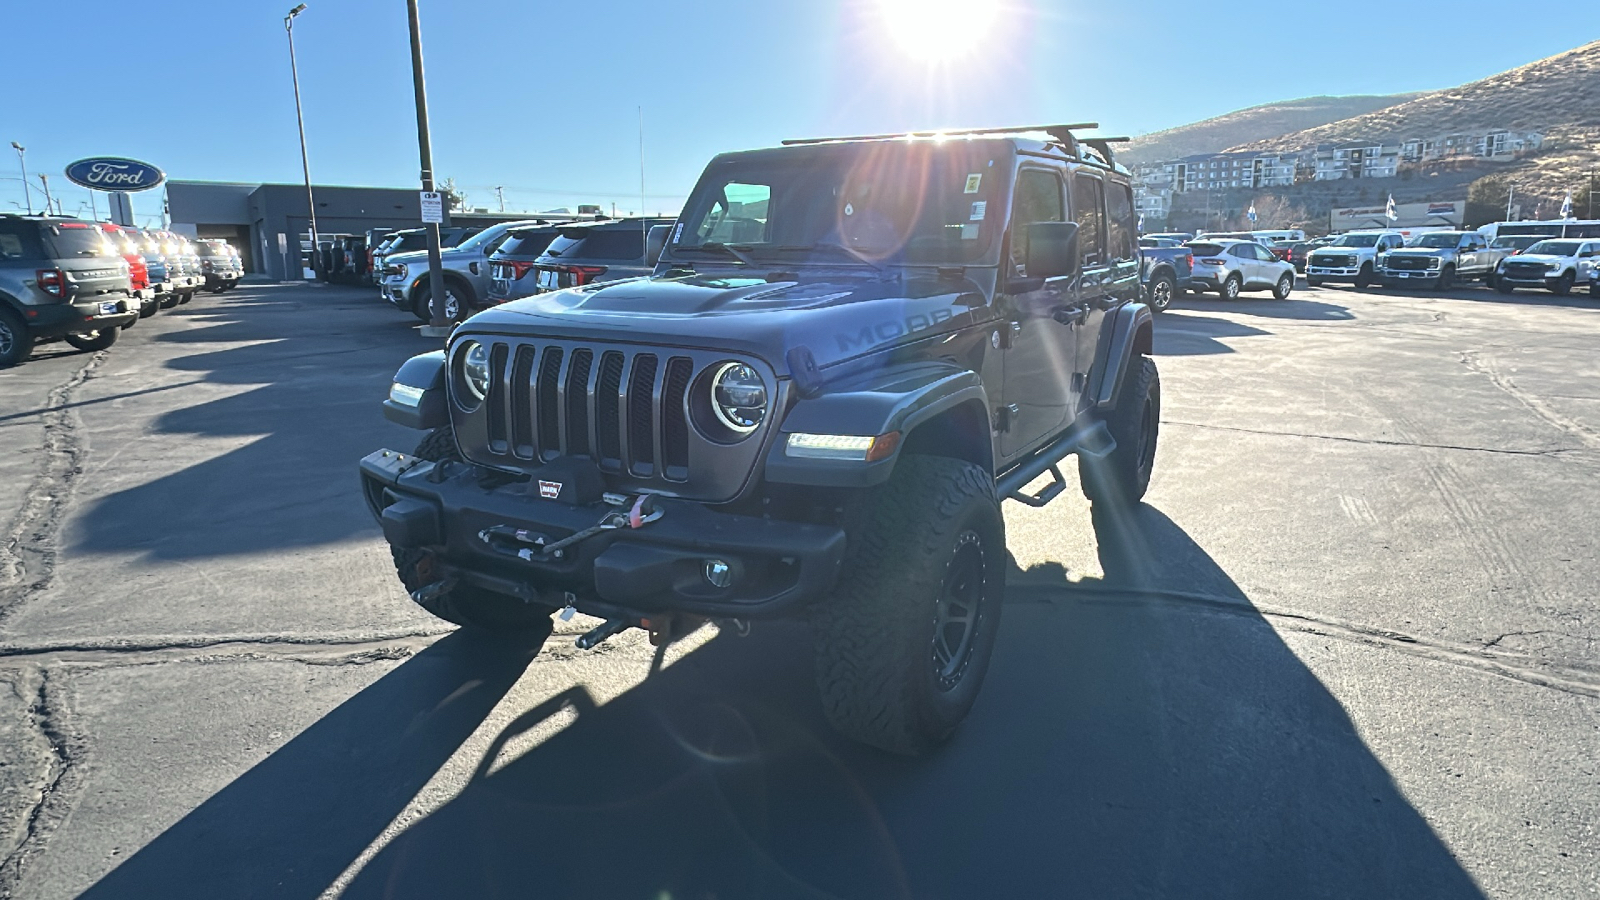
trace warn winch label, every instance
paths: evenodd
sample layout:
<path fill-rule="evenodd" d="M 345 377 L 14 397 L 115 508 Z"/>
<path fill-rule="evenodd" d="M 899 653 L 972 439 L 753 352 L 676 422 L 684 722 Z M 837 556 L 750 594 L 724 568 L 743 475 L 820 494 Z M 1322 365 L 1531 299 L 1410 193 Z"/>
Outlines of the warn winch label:
<path fill-rule="evenodd" d="M 538 483 L 539 491 L 541 498 L 550 499 L 557 499 L 561 491 L 562 487 L 562 483 L 540 480 Z"/>

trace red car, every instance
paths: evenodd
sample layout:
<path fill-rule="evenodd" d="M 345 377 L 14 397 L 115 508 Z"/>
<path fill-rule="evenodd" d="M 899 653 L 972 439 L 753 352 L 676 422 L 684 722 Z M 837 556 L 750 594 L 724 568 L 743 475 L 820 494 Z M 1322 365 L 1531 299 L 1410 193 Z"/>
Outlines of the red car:
<path fill-rule="evenodd" d="M 113 253 L 121 256 L 129 264 L 131 289 L 130 299 L 139 304 L 140 318 L 147 317 L 158 308 L 158 295 L 150 285 L 148 267 L 140 249 L 140 236 L 136 230 L 110 223 L 100 223 L 96 226 L 104 236 Z M 133 323 L 123 327 L 130 327 Z"/>

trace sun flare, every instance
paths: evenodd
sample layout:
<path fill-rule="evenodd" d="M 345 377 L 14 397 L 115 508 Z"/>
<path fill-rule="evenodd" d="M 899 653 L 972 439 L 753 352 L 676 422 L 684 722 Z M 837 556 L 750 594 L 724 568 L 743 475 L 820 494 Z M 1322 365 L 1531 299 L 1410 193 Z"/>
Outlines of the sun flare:
<path fill-rule="evenodd" d="M 984 38 L 991 32 L 999 13 L 997 0 L 877 0 L 880 14 L 888 35 L 902 52 L 913 58 L 927 62 L 943 62 L 956 60 L 979 50 Z"/>

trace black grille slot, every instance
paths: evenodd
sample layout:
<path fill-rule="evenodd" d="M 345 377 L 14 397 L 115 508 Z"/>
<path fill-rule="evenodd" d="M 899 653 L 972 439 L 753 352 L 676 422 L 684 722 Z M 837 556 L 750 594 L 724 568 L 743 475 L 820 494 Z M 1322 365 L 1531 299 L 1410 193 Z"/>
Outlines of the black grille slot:
<path fill-rule="evenodd" d="M 506 344 L 494 344 L 490 351 L 490 388 L 485 402 L 488 408 L 489 448 L 491 452 L 502 454 L 507 453 L 507 397 L 505 377 L 508 348 Z"/>
<path fill-rule="evenodd" d="M 557 457 L 562 453 L 559 414 L 558 383 L 564 351 L 557 347 L 547 347 L 541 359 L 537 383 L 537 412 L 539 435 L 539 448 L 541 457 L 547 459 Z"/>
<path fill-rule="evenodd" d="M 592 350 L 580 348 L 573 351 L 565 382 L 566 430 L 567 452 L 572 455 L 585 456 L 590 454 L 589 429 L 590 425 L 589 404 L 589 384 L 593 362 Z"/>
<path fill-rule="evenodd" d="M 595 420 L 596 448 L 602 468 L 620 469 L 622 464 L 620 421 L 621 388 L 624 359 L 623 353 L 613 351 L 602 353 L 595 392 Z"/>
<path fill-rule="evenodd" d="M 532 391 L 531 379 L 536 349 L 530 346 L 518 346 L 514 357 L 510 379 L 511 436 L 513 454 L 523 458 L 532 458 L 534 454 Z"/>
<path fill-rule="evenodd" d="M 687 358 L 676 357 L 669 360 L 665 374 L 661 413 L 662 417 L 662 432 L 663 476 L 671 480 L 687 481 L 689 435 L 686 408 L 686 397 L 693 373 L 693 361 Z"/>
<path fill-rule="evenodd" d="M 635 475 L 648 476 L 653 473 L 655 458 L 655 441 L 653 408 L 654 404 L 654 386 L 658 368 L 658 357 L 653 354 L 640 354 L 634 357 L 628 393 L 628 451 L 631 461 L 631 470 Z"/>

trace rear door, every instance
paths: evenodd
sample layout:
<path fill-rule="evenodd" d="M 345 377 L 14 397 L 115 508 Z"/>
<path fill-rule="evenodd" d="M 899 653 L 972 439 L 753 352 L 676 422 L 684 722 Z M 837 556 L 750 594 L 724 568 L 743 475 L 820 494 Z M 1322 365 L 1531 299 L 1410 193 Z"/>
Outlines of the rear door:
<path fill-rule="evenodd" d="M 1254 243 L 1240 242 L 1227 246 L 1224 255 L 1228 258 L 1230 267 L 1238 271 L 1241 281 L 1241 287 L 1247 289 L 1257 285 L 1261 278 L 1260 267 L 1254 252 Z"/>

